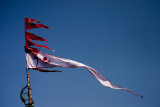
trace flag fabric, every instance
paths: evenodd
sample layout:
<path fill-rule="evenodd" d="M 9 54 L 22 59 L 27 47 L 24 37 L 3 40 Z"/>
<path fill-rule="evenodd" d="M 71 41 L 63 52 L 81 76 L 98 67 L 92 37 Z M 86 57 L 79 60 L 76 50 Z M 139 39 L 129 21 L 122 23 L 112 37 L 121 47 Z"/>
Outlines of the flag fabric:
<path fill-rule="evenodd" d="M 25 30 L 27 30 L 35 28 L 47 28 L 45 29 L 51 28 L 43 24 L 28 23 L 26 21 L 25 26 Z"/>
<path fill-rule="evenodd" d="M 25 38 L 27 39 L 39 41 L 47 41 L 47 40 L 43 38 L 29 32 L 25 31 Z"/>
<path fill-rule="evenodd" d="M 32 19 L 25 17 L 25 22 L 33 23 L 31 22 L 41 23 L 35 19 Z"/>
<path fill-rule="evenodd" d="M 34 19 L 27 18 L 25 17 L 24 19 L 25 23 L 25 46 L 29 48 L 31 46 L 43 47 L 50 50 L 51 51 L 52 51 L 48 46 L 40 45 L 37 44 L 31 41 L 31 40 L 42 41 L 46 41 L 47 44 L 47 40 L 32 33 L 26 31 L 27 30 L 34 28 L 38 28 L 42 27 L 43 28 L 47 28 L 47 29 L 50 27 L 46 27 L 48 26 L 41 24 L 36 24 L 31 22 L 35 22 L 39 23 L 40 22 Z"/>
<path fill-rule="evenodd" d="M 61 72 L 57 70 L 51 70 L 41 69 L 44 68 L 61 67 L 70 68 L 74 68 L 83 67 L 87 69 L 91 74 L 93 74 L 100 83 L 105 86 L 114 89 L 122 89 L 134 94 L 143 98 L 143 96 L 136 94 L 128 89 L 120 87 L 115 85 L 96 70 L 91 67 L 88 66 L 82 63 L 72 60 L 59 57 L 53 56 L 42 52 L 38 49 L 30 46 L 43 47 L 47 49 L 51 50 L 48 46 L 40 45 L 37 44 L 31 41 L 31 40 L 42 41 L 47 41 L 47 40 L 41 37 L 37 36 L 36 35 L 26 31 L 27 30 L 34 28 L 38 28 L 43 27 L 41 28 L 46 28 L 48 29 L 50 27 L 46 27 L 48 26 L 41 24 L 36 24 L 31 22 L 35 22 L 39 23 L 40 22 L 34 19 L 26 18 L 25 19 L 25 52 L 27 65 L 27 69 L 32 69 L 37 70 L 41 72 Z"/>
<path fill-rule="evenodd" d="M 55 66 L 53 66 L 48 64 L 40 60 L 35 54 L 31 53 L 31 50 L 29 48 L 25 47 L 25 53 L 26 57 L 27 67 L 29 69 L 42 68 L 50 68 Z M 34 50 L 35 52 L 35 50 L 31 48 L 33 52 Z"/>
<path fill-rule="evenodd" d="M 49 70 L 38 68 L 33 69 L 36 70 L 37 70 L 41 72 L 60 72 L 62 71 L 56 70 Z"/>
<path fill-rule="evenodd" d="M 133 92 L 125 88 L 120 87 L 115 85 L 96 70 L 91 67 L 88 66 L 82 63 L 72 60 L 58 57 L 54 56 L 38 51 L 31 50 L 27 52 L 26 51 L 26 55 L 27 65 L 29 69 L 44 68 L 58 67 L 73 68 L 83 67 L 87 69 L 90 73 L 94 75 L 101 84 L 107 87 L 114 89 L 122 89 L 132 93 L 142 98 L 144 97 L 134 93 Z"/>
<path fill-rule="evenodd" d="M 26 42 L 25 46 L 28 47 L 32 46 L 43 47 L 50 50 L 51 51 L 52 51 L 48 46 L 40 45 L 37 44 L 28 39 L 25 40 Z"/>

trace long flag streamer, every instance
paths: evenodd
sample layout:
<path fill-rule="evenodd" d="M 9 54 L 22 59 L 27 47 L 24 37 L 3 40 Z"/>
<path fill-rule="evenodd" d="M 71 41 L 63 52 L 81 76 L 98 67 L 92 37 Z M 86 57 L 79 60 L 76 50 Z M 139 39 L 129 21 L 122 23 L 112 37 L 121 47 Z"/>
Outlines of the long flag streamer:
<path fill-rule="evenodd" d="M 87 69 L 91 74 L 93 74 L 100 83 L 105 86 L 114 89 L 122 89 L 134 94 L 143 98 L 143 96 L 136 94 L 128 89 L 120 87 L 115 85 L 96 70 L 82 63 L 68 59 L 58 57 L 50 55 L 46 53 L 41 52 L 39 49 L 31 47 L 31 46 L 42 47 L 46 48 L 50 50 L 52 50 L 49 47 L 41 45 L 36 44 L 30 40 L 45 41 L 47 40 L 43 38 L 36 35 L 29 33 L 31 32 L 27 32 L 25 33 L 26 41 L 25 50 L 27 65 L 28 69 L 32 69 L 37 70 L 43 72 L 58 72 L 57 70 L 49 71 L 41 68 L 63 67 L 68 68 L 74 68 L 83 67 Z M 34 19 L 26 18 L 25 19 L 25 30 L 27 30 L 35 28 L 48 28 L 46 29 L 50 28 L 45 25 L 41 24 L 34 24 L 40 22 Z M 36 23 L 31 23 L 34 22 Z"/>

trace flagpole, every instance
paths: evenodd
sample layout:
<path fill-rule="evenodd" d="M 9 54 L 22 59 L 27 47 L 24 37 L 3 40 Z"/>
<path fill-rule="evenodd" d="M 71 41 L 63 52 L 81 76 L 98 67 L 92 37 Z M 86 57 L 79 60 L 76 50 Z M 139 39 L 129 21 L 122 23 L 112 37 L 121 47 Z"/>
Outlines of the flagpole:
<path fill-rule="evenodd" d="M 29 107 L 35 107 L 33 105 L 33 101 L 31 93 L 31 90 L 29 78 L 29 72 L 27 67 L 27 80 L 28 92 L 28 96 L 29 104 L 28 102 Z"/>

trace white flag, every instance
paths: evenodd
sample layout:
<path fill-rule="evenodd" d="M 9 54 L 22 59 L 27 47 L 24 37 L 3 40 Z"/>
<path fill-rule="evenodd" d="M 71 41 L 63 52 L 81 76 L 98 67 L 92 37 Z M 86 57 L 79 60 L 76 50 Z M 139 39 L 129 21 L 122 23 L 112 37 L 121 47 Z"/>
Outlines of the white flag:
<path fill-rule="evenodd" d="M 105 86 L 113 89 L 123 89 L 143 98 L 143 96 L 141 96 L 137 94 L 136 94 L 129 90 L 125 88 L 119 87 L 115 85 L 110 81 L 104 77 L 104 76 L 94 69 L 82 63 L 68 59 L 58 57 L 47 54 L 39 51 L 40 52 L 29 51 L 31 52 L 26 52 L 26 55 L 27 65 L 29 69 L 42 68 L 59 67 L 71 68 L 84 67 L 95 76 L 100 83 Z"/>

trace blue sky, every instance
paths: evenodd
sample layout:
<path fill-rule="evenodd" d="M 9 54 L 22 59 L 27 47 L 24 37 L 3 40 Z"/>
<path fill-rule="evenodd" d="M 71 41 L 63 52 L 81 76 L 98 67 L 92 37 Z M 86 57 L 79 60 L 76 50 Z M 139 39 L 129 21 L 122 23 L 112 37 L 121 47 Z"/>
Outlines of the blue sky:
<path fill-rule="evenodd" d="M 34 29 L 29 31 L 47 39 L 50 47 L 56 51 L 53 53 L 44 49 L 43 52 L 46 52 L 56 56 L 62 57 L 78 61 L 94 68 L 115 84 L 122 87 L 127 88 L 136 93 L 144 96 L 143 100 L 136 96 L 123 90 L 115 90 L 104 87 L 97 81 L 95 77 L 88 72 L 85 68 L 52 68 L 55 69 L 62 70 L 62 73 L 43 73 L 36 71 L 30 71 L 30 78 L 33 98 L 35 107 L 114 107 L 160 107 L 160 90 L 159 92 L 160 84 L 160 49 L 159 51 L 160 43 L 160 36 L 159 38 L 160 30 L 160 2 L 157 0 L 39 0 L 26 1 L 22 0 L 6 0 L 0 2 L 1 24 L 0 29 L 1 33 L 0 46 L 0 56 L 1 60 L 0 75 L 1 92 L 0 101 L 0 107 L 22 107 L 25 105 L 21 101 L 19 95 L 22 88 L 27 84 L 26 73 L 26 65 L 24 51 L 24 17 L 36 19 L 51 27 L 50 29 Z"/>

